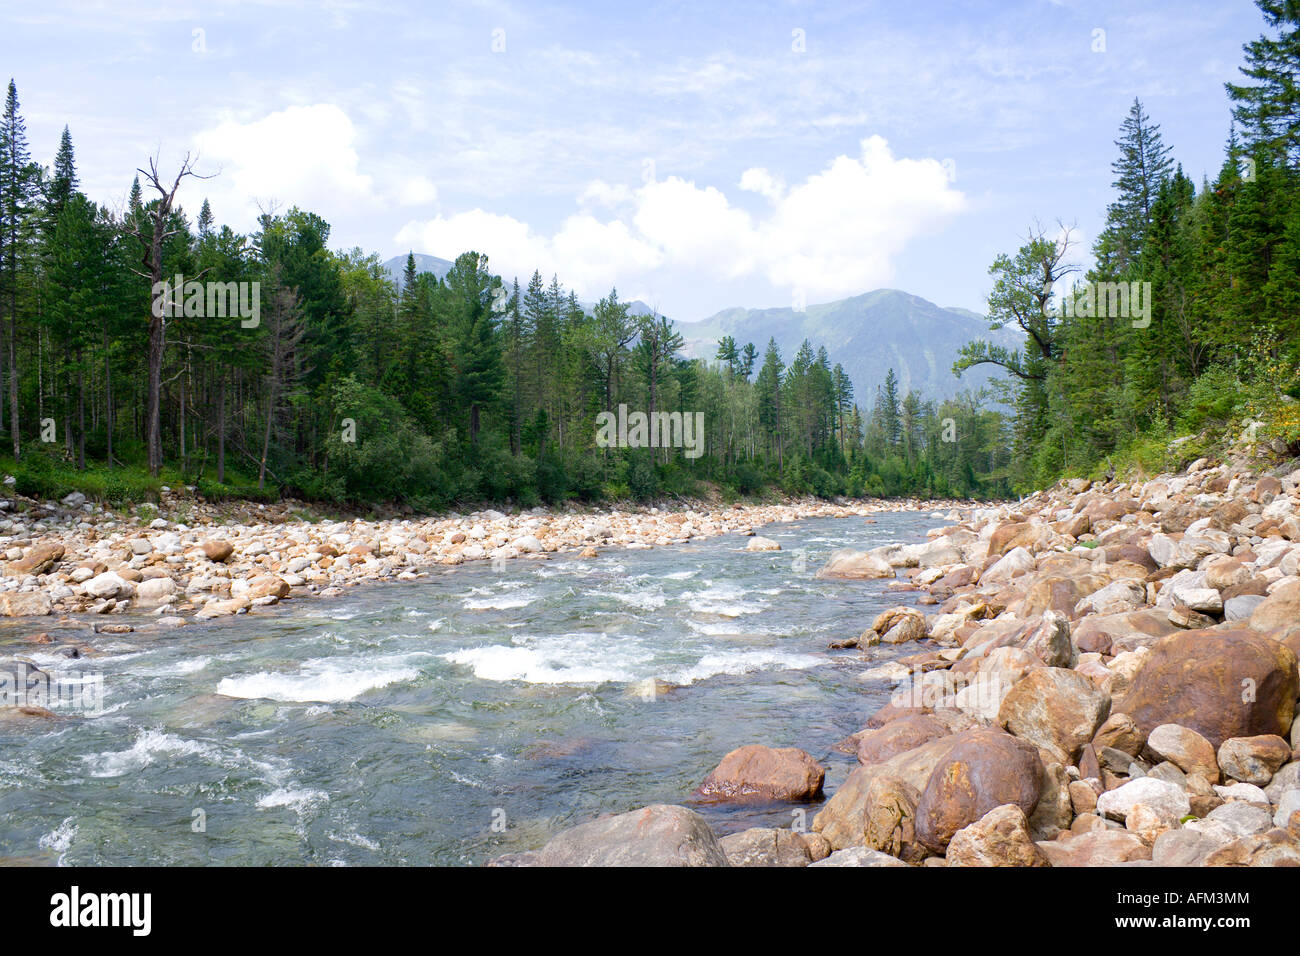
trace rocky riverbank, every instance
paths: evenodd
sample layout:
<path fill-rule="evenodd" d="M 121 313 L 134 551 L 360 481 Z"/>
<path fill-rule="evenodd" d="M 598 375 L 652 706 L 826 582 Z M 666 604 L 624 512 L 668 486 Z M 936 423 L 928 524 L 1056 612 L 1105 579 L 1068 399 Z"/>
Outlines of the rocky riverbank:
<path fill-rule="evenodd" d="M 178 495 L 165 495 L 160 510 L 129 518 L 101 508 L 74 493 L 58 503 L 11 498 L 0 503 L 0 615 L 12 617 L 91 615 L 96 632 L 127 631 L 139 625 L 119 622 L 124 612 L 150 613 L 161 627 L 252 612 L 290 599 L 341 594 L 345 588 L 380 580 L 414 580 L 438 568 L 476 561 L 509 562 L 571 553 L 594 558 L 603 549 L 662 547 L 727 534 L 750 535 L 751 550 L 769 546 L 751 530 L 769 523 L 828 516 L 865 516 L 886 511 L 951 508 L 954 502 L 793 500 L 777 504 L 720 506 L 699 502 L 670 507 L 550 510 L 540 508 L 512 514 L 491 510 L 424 518 L 301 520 L 292 506 L 243 506 L 229 513 Z"/>
<path fill-rule="evenodd" d="M 856 755 L 859 765 L 812 817 L 810 827 L 750 829 L 718 839 L 700 814 L 685 806 L 658 805 L 599 819 L 560 833 L 539 850 L 497 858 L 494 865 L 993 866 L 1300 866 L 1300 677 L 1300 470 L 1256 474 L 1245 461 L 1201 462 L 1181 473 L 1133 483 L 1073 480 L 1009 506 L 966 511 L 957 522 L 931 531 L 924 543 L 835 554 L 819 574 L 848 580 L 891 579 L 916 602 L 883 612 L 860 633 L 845 634 L 830 645 L 873 662 L 863 677 L 897 684 L 892 701 L 836 748 Z M 785 802 L 795 809 L 821 802 L 825 769 L 804 751 L 755 743 L 726 755 L 685 803 L 702 800 Z"/>

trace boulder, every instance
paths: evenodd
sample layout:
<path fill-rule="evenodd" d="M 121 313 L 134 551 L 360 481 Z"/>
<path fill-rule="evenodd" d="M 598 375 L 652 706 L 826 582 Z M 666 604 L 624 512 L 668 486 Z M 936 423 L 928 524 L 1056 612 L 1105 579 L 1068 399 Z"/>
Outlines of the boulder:
<path fill-rule="evenodd" d="M 852 771 L 814 818 L 812 830 L 826 837 L 835 849 L 862 844 L 876 795 L 872 793 L 871 786 L 875 778 L 893 777 L 919 795 L 925 787 L 935 767 L 964 738 L 964 734 L 953 734 L 932 741 L 914 749 L 895 756 L 881 764 L 860 767 Z"/>
<path fill-rule="evenodd" d="M 746 545 L 746 551 L 777 551 L 781 550 L 780 544 L 772 539 L 757 535 L 750 538 Z"/>
<path fill-rule="evenodd" d="M 17 576 L 38 575 L 46 573 L 65 556 L 65 547 L 61 544 L 54 542 L 37 544 L 31 547 L 26 554 L 8 565 L 9 573 Z"/>
<path fill-rule="evenodd" d="M 1037 845 L 1053 867 L 1089 867 L 1106 866 L 1151 859 L 1152 849 L 1135 834 L 1124 830 L 1106 829 L 1093 829 L 1083 833 L 1073 834 L 1065 839 L 1050 841 L 1039 841 Z"/>
<path fill-rule="evenodd" d="M 1203 866 L 1207 858 L 1218 849 L 1224 845 L 1223 841 L 1200 831 L 1184 828 L 1168 830 L 1157 837 L 1152 847 L 1151 859 L 1156 866 L 1184 867 Z"/>
<path fill-rule="evenodd" d="M 0 592 L 0 614 L 7 617 L 38 616 L 49 615 L 52 611 L 52 605 L 49 595 L 42 591 L 26 592 L 11 592 Z"/>
<path fill-rule="evenodd" d="M 918 862 L 928 855 L 926 849 L 917 842 L 915 834 L 915 811 L 919 796 L 918 791 L 900 779 L 887 775 L 878 775 L 871 780 L 867 788 L 865 818 L 862 843 L 868 848 L 880 851 L 908 862 Z"/>
<path fill-rule="evenodd" d="M 551 839 L 536 855 L 537 865 L 561 867 L 599 866 L 683 867 L 694 866 L 729 866 L 727 856 L 703 817 L 688 808 L 670 805 L 654 805 L 631 812 L 604 817 L 561 832 Z"/>
<path fill-rule="evenodd" d="M 1016 577 L 1034 570 L 1035 566 L 1034 556 L 1025 548 L 1017 547 L 1007 553 L 981 574 L 980 583 L 984 585 L 1009 581 Z"/>
<path fill-rule="evenodd" d="M 821 798 L 825 771 L 809 754 L 796 748 L 772 748 L 760 745 L 748 745 L 729 752 L 695 792 L 696 797 L 719 801 L 809 801 Z"/>
<path fill-rule="evenodd" d="M 157 604 L 166 602 L 176 591 L 176 584 L 170 577 L 155 577 L 141 582 L 136 588 L 136 597 L 141 603 Z"/>
<path fill-rule="evenodd" d="M 1273 829 L 1263 833 L 1242 837 L 1215 851 L 1206 858 L 1204 865 L 1212 867 L 1227 866 L 1282 866 L 1293 867 L 1300 866 L 1300 842 L 1291 831 L 1284 829 Z"/>
<path fill-rule="evenodd" d="M 1224 741 L 1218 751 L 1218 763 L 1225 775 L 1233 779 L 1262 786 L 1269 783 L 1276 772 L 1291 759 L 1292 750 L 1288 741 L 1281 736 L 1268 734 L 1245 737 L 1235 737 Z"/>
<path fill-rule="evenodd" d="M 1110 714 L 1098 729 L 1092 741 L 1096 748 L 1110 747 L 1124 752 L 1132 756 L 1138 756 L 1146 742 L 1147 737 L 1130 717 L 1126 714 L 1115 712 Z"/>
<path fill-rule="evenodd" d="M 1163 811 L 1175 819 L 1180 819 L 1191 812 L 1189 797 L 1179 786 L 1146 775 L 1130 781 L 1100 795 L 1097 802 L 1097 813 L 1103 816 L 1122 821 L 1126 819 L 1135 806 L 1140 804 Z"/>
<path fill-rule="evenodd" d="M 1046 858 L 1031 839 L 1025 814 L 1019 805 L 1011 804 L 994 808 L 975 822 L 956 832 L 948 844 L 946 858 L 949 866 L 1042 867 L 1049 866 Z"/>
<path fill-rule="evenodd" d="M 896 574 L 888 561 L 876 555 L 864 551 L 838 550 L 831 555 L 826 565 L 817 572 L 818 578 L 845 579 L 866 579 L 893 578 Z"/>
<path fill-rule="evenodd" d="M 914 749 L 928 742 L 948 735 L 950 730 L 944 721 L 932 715 L 914 714 L 897 719 L 878 729 L 865 731 L 858 735 L 856 753 L 860 763 L 866 765 L 883 762 L 897 755 Z"/>
<path fill-rule="evenodd" d="M 919 841 L 929 849 L 942 854 L 953 834 L 994 808 L 1008 803 L 1017 805 L 1026 814 L 1032 813 L 1039 799 L 1043 766 L 1037 750 L 1033 745 L 1001 732 L 987 729 L 965 731 L 949 752 L 936 766 L 924 788 L 917 806 L 916 831 Z"/>
<path fill-rule="evenodd" d="M 1098 689 L 1088 678 L 1068 669 L 1056 667 L 1043 667 L 1033 670 L 1011 688 L 999 707 L 997 723 L 1016 737 L 1030 742 L 1054 754 L 1061 763 L 1074 764 L 1082 746 L 1090 741 L 1109 714 L 1111 702 L 1109 693 Z"/>
<path fill-rule="evenodd" d="M 1021 641 L 1023 649 L 1048 667 L 1057 668 L 1069 667 L 1073 663 L 1075 655 L 1074 647 L 1071 641 L 1069 622 L 1064 616 L 1048 610 L 1037 623 L 1031 621 Z"/>
<path fill-rule="evenodd" d="M 754 867 L 803 867 L 812 862 L 812 855 L 802 835 L 791 830 L 771 828 L 753 828 L 721 838 L 718 842 L 731 866 Z"/>
<path fill-rule="evenodd" d="M 860 846 L 855 846 L 836 851 L 820 861 L 809 865 L 815 867 L 905 867 L 909 865 L 887 854 Z"/>
<path fill-rule="evenodd" d="M 1117 710 L 1130 715 L 1147 734 L 1160 724 L 1173 723 L 1195 730 L 1216 747 L 1231 737 L 1289 733 L 1294 716 L 1298 679 L 1296 657 L 1285 645 L 1249 630 L 1216 628 L 1176 633 L 1159 641 L 1152 649 Z"/>
<path fill-rule="evenodd" d="M 227 561 L 233 554 L 233 543 L 220 539 L 211 539 L 203 542 L 202 549 L 208 560 L 219 563 Z"/>
<path fill-rule="evenodd" d="M 1151 732 L 1146 741 L 1147 751 L 1158 761 L 1170 761 L 1186 774 L 1198 774 L 1210 782 L 1219 780 L 1219 768 L 1214 747 L 1204 736 L 1189 728 L 1170 723 L 1157 726 Z"/>

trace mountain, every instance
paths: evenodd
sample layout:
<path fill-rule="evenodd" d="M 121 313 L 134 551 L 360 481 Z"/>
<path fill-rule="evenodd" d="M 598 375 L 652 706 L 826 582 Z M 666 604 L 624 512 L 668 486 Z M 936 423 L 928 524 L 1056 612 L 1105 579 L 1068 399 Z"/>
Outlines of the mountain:
<path fill-rule="evenodd" d="M 775 338 L 788 365 L 804 339 L 826 348 L 832 363 L 841 363 L 854 384 L 857 404 L 869 408 L 889 369 L 893 368 L 900 382 L 900 395 L 917 388 L 926 399 L 948 398 L 963 390 L 976 390 L 997 374 L 989 365 L 967 370 L 959 380 L 950 369 L 962 345 L 980 338 L 1018 350 L 1023 344 L 1023 337 L 1009 330 L 990 331 L 985 317 L 964 308 L 944 308 L 922 298 L 898 290 L 882 289 L 833 302 L 813 305 L 798 313 L 791 308 L 727 309 L 703 321 L 674 323 L 685 339 L 684 355 L 713 360 L 719 338 L 730 334 L 740 346 L 752 341 L 759 351 L 759 363 L 769 338 Z M 431 272 L 442 279 L 454 263 L 428 254 L 414 254 L 418 272 Z M 400 289 L 407 256 L 397 255 L 383 265 Z M 631 316 L 651 315 L 655 311 L 639 299 L 631 301 Z M 589 313 L 595 303 L 581 302 Z"/>
<path fill-rule="evenodd" d="M 440 279 L 445 277 L 447 273 L 453 266 L 453 262 L 438 257 L 425 254 L 414 254 L 417 273 L 430 272 Z M 392 258 L 383 263 L 383 267 L 400 290 L 402 286 L 402 280 L 406 265 L 407 256 L 403 254 Z"/>
<path fill-rule="evenodd" d="M 900 395 L 915 388 L 926 398 L 948 398 L 963 390 L 976 390 L 997 373 L 991 366 L 975 366 L 957 379 L 950 370 L 962 344 L 980 338 L 1015 349 L 1023 346 L 1023 337 L 1008 330 L 990 331 L 986 318 L 966 309 L 940 307 L 927 300 L 898 290 L 883 289 L 828 303 L 807 306 L 801 313 L 790 308 L 728 309 L 700 322 L 676 324 L 686 341 L 686 355 L 714 359 L 718 339 L 730 334 L 740 347 L 752 341 L 759 351 L 759 365 L 769 338 L 775 338 L 787 366 L 804 339 L 826 348 L 832 363 L 841 363 L 855 386 L 856 403 L 868 409 L 891 367 L 900 382 Z"/>

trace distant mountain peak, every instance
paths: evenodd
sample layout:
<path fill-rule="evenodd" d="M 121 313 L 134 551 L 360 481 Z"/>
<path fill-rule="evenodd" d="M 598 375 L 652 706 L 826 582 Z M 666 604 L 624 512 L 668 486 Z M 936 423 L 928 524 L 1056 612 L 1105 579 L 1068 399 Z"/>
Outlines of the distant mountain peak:
<path fill-rule="evenodd" d="M 987 383 L 994 371 L 985 365 L 967 370 L 959 380 L 950 370 L 963 344 L 980 338 L 1015 349 L 1024 345 L 1021 337 L 1008 330 L 991 330 L 986 318 L 966 309 L 942 307 L 904 290 L 878 289 L 835 301 L 815 304 L 798 311 L 790 307 L 754 309 L 728 308 L 701 322 L 678 323 L 689 356 L 713 359 L 718 339 L 729 334 L 740 344 L 752 342 L 761 352 L 770 338 L 775 339 L 787 364 L 805 338 L 815 346 L 825 346 L 832 362 L 842 364 L 853 382 L 857 403 L 869 408 L 878 387 L 892 367 L 904 392 L 915 388 L 926 399 L 949 398 L 964 390 L 975 390 Z"/>

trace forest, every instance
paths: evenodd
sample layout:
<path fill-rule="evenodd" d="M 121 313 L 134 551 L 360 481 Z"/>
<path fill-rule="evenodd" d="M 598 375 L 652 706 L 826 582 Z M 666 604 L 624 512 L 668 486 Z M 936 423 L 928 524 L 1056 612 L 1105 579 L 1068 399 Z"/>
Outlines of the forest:
<path fill-rule="evenodd" d="M 115 506 L 143 500 L 180 483 L 211 500 L 292 498 L 358 506 L 382 502 L 425 511 L 485 500 L 525 507 L 568 501 L 648 500 L 716 494 L 728 499 L 776 494 L 997 497 L 1009 492 L 1008 423 L 985 394 L 938 401 L 901 390 L 892 371 L 863 410 L 842 367 L 809 341 L 793 355 L 724 337 L 712 360 L 684 357 L 678 329 L 661 315 L 635 315 L 614 289 L 588 309 L 556 277 L 503 280 L 483 253 L 464 252 L 445 276 L 416 272 L 413 255 L 398 282 L 389 277 L 377 252 L 330 249 L 330 223 L 300 208 L 264 211 L 251 235 L 220 225 L 206 199 L 193 222 L 175 199 L 183 183 L 205 178 L 189 156 L 172 172 L 150 158 L 136 173 L 120 209 L 98 204 L 80 192 L 72 135 L 66 127 L 49 168 L 31 159 L 16 86 L 11 79 L 0 126 L 0 436 L 7 437 L 0 465 L 25 495 L 56 499 L 75 489 Z M 653 418 L 656 412 L 704 416 L 703 449 L 602 447 L 597 419 L 625 405 Z M 228 291 L 229 308 L 211 309 L 213 283 Z M 193 282 L 210 293 L 190 296 Z"/>
<path fill-rule="evenodd" d="M 1226 84 L 1233 108 L 1222 164 L 1213 181 L 1193 182 L 1141 102 L 1135 100 L 1116 141 L 1115 196 L 1092 250 L 1095 265 L 1084 274 L 1074 261 L 1078 245 L 1071 226 L 1033 227 L 1020 249 L 993 262 L 988 312 L 991 324 L 1023 329 L 1027 345 L 1020 353 L 975 341 L 966 346 L 954 370 L 990 363 L 1005 371 L 1003 399 L 1014 406 L 1012 486 L 1021 491 L 1045 486 L 1064 474 L 1100 476 L 1171 469 L 1236 439 L 1280 457 L 1300 455 L 1300 132 L 1300 8 L 1284 0 L 1257 0 L 1268 31 L 1246 45 L 1241 84 Z M 1094 292 L 1112 283 L 1150 291 L 1140 319 Z M 1096 304 L 1062 309 L 1062 301 Z"/>

